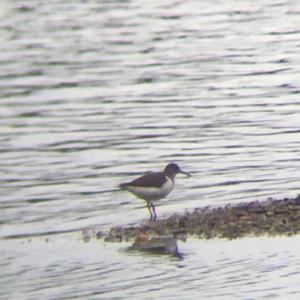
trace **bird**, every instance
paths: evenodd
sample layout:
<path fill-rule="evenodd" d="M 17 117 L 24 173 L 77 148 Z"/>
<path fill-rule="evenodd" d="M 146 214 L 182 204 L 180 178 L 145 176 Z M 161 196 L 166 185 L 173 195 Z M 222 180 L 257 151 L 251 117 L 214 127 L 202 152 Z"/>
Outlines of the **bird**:
<path fill-rule="evenodd" d="M 137 236 L 134 242 L 129 248 L 129 250 L 134 250 L 146 252 L 156 254 L 166 254 L 174 256 L 182 259 L 183 255 L 179 252 L 176 238 L 172 237 L 167 237 L 163 236 L 153 237 L 150 240 L 148 235 L 141 233 L 141 234 Z"/>
<path fill-rule="evenodd" d="M 180 173 L 190 177 L 190 173 L 185 172 L 181 170 L 179 166 L 175 163 L 169 163 L 162 172 L 149 172 L 138 178 L 130 182 L 120 184 L 119 187 L 123 190 L 129 191 L 137 197 L 146 201 L 148 209 L 150 213 L 150 221 L 155 221 L 157 217 L 155 207 L 153 201 L 159 200 L 166 197 L 174 189 L 175 183 L 175 176 Z"/>

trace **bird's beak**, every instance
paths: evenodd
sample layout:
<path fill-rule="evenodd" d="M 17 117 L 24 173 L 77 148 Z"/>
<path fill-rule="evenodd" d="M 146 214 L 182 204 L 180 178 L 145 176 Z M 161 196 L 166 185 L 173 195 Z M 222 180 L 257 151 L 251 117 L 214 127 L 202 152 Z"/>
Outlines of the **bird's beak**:
<path fill-rule="evenodd" d="M 191 174 L 187 172 L 185 172 L 181 170 L 177 173 L 180 173 L 186 175 L 187 177 L 191 177 Z"/>

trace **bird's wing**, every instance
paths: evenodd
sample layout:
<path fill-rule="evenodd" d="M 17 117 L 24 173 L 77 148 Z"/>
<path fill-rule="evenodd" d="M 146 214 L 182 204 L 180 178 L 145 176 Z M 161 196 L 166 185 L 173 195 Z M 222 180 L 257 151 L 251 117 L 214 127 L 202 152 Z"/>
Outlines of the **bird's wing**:
<path fill-rule="evenodd" d="M 167 179 L 164 173 L 158 172 L 151 172 L 153 173 L 148 173 L 140 177 L 129 183 L 130 186 L 134 186 L 153 187 L 160 187 L 163 183 L 167 181 Z M 151 182 L 151 185 L 148 184 Z"/>

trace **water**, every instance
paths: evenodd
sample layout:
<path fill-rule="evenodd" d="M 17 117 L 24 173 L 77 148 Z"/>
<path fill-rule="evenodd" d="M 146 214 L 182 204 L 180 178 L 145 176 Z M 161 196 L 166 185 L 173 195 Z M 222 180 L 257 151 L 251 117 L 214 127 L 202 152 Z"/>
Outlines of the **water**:
<path fill-rule="evenodd" d="M 48 299 L 123 299 L 129 297 L 136 299 L 195 299 L 201 298 L 208 299 L 262 299 L 267 298 L 296 299 L 300 292 L 299 281 L 300 269 L 299 256 L 300 238 L 247 238 L 230 242 L 222 240 L 200 241 L 190 239 L 187 244 L 179 244 L 185 255 L 184 260 L 179 260 L 166 257 L 127 253 L 119 248 L 126 248 L 127 244 L 103 244 L 96 241 L 85 243 L 70 237 L 56 238 L 47 241 L 35 239 L 30 242 L 19 243 L 18 248 L 12 253 L 11 249 L 16 246 L 15 241 L 8 241 L 2 249 L 2 258 L 6 260 L 14 260 L 13 265 L 0 266 L 6 276 L 1 278 L 2 292 L 3 299 L 34 299 L 40 299 L 44 297 Z"/>
<path fill-rule="evenodd" d="M 4 299 L 118 299 L 131 297 L 135 299 L 172 298 L 191 299 L 191 297 L 252 299 L 266 297 L 299 298 L 299 289 L 295 283 L 299 277 L 299 237 L 285 238 L 284 243 L 279 239 L 242 239 L 238 241 L 189 241 L 181 246 L 186 256 L 184 261 L 125 253 L 123 244 L 110 245 L 97 241 L 83 243 L 80 238 L 80 230 L 94 225 L 104 229 L 114 225 L 142 222 L 149 216 L 143 204 L 127 194 L 115 190 L 118 184 L 149 170 L 161 170 L 168 161 L 175 161 L 185 170 L 194 174 L 191 178 L 178 178 L 175 192 L 157 207 L 158 218 L 205 205 L 221 205 L 271 197 L 292 197 L 299 193 L 300 166 L 299 117 L 300 110 L 299 91 L 300 33 L 299 22 L 300 6 L 294 1 L 275 1 L 264 3 L 258 1 L 192 2 L 170 0 L 161 2 L 115 1 L 48 1 L 32 0 L 24 2 L 15 0 L 1 2 L 0 19 L 1 52 L 0 57 L 0 173 L 1 189 L 0 244 L 1 262 L 0 297 Z"/>

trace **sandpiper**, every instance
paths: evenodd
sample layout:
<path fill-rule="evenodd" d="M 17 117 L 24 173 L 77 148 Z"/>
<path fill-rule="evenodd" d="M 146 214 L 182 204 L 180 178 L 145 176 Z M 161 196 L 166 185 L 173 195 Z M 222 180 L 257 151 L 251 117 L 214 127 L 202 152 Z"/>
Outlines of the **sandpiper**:
<path fill-rule="evenodd" d="M 161 199 L 165 197 L 173 190 L 175 183 L 175 176 L 179 173 L 183 174 L 187 176 L 191 176 L 189 173 L 182 171 L 178 165 L 174 163 L 169 163 L 162 172 L 150 172 L 132 181 L 132 182 L 120 184 L 120 188 L 128 191 L 147 202 L 147 207 L 150 213 L 150 220 L 154 221 L 156 218 L 156 214 L 155 207 L 153 201 Z"/>

